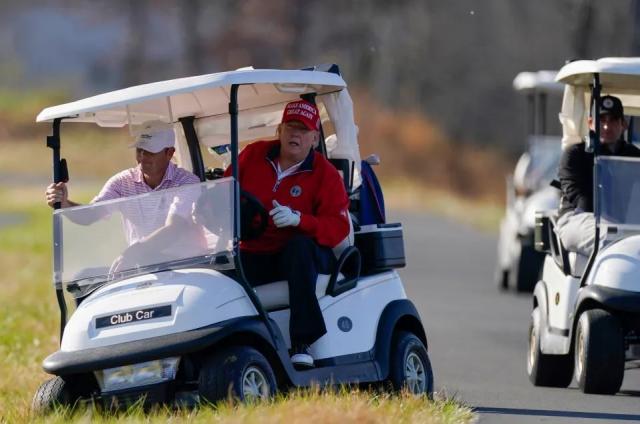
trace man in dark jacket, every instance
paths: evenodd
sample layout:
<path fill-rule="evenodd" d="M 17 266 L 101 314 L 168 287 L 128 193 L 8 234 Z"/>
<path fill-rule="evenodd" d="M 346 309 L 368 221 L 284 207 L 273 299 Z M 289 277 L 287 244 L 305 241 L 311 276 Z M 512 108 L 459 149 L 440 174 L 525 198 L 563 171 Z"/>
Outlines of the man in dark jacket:
<path fill-rule="evenodd" d="M 254 286 L 280 280 L 288 280 L 290 305 L 290 335 L 292 343 L 292 362 L 298 366 L 313 366 L 314 362 L 309 346 L 327 332 L 315 292 L 316 279 L 319 273 L 329 274 L 336 264 L 332 249 L 348 236 L 350 229 L 348 207 L 349 202 L 342 178 L 330 162 L 314 149 L 318 144 L 320 119 L 317 107 L 308 101 L 300 100 L 287 104 L 277 130 L 278 140 L 259 141 L 246 146 L 239 156 L 239 180 L 241 188 L 255 196 L 269 212 L 270 218 L 266 230 L 259 238 L 242 242 L 240 246 L 244 272 L 249 282 Z"/>
<path fill-rule="evenodd" d="M 593 170 L 594 162 L 593 153 L 586 152 L 584 142 L 567 147 L 562 154 L 558 172 L 562 192 L 559 212 L 560 216 L 556 228 L 563 244 L 568 250 L 589 256 L 593 249 L 595 233 L 595 222 L 593 214 Z M 601 147 L 600 154 L 607 155 L 640 157 L 640 151 L 632 145 L 624 141 L 623 136 L 627 126 L 621 101 L 617 97 L 604 95 L 601 99 L 600 118 L 600 139 Z M 589 126 L 593 130 L 593 119 L 589 117 Z"/>

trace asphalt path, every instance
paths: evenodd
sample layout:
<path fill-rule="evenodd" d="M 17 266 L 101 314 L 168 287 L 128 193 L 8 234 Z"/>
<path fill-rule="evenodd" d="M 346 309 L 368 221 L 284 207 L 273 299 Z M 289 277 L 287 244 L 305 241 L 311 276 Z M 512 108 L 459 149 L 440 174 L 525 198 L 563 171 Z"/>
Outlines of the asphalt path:
<path fill-rule="evenodd" d="M 496 255 L 496 236 L 478 231 L 442 218 L 421 214 L 391 213 L 391 220 L 403 221 L 407 266 L 401 272 L 407 293 L 419 310 L 427 334 L 430 356 L 434 370 L 436 390 L 458 399 L 475 409 L 480 415 L 480 423 L 613 423 L 640 422 L 640 368 L 627 369 L 621 392 L 614 396 L 590 395 L 583 394 L 574 383 L 567 389 L 534 387 L 529 381 L 526 372 L 527 335 L 531 308 L 531 296 L 499 292 L 493 280 L 493 271 Z"/>

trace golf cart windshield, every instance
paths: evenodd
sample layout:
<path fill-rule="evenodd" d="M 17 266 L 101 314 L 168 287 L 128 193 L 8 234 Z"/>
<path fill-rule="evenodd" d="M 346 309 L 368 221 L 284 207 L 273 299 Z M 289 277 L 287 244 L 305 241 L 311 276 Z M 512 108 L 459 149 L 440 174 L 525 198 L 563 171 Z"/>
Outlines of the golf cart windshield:
<path fill-rule="evenodd" d="M 232 198 L 233 178 L 223 178 L 218 180 L 189 185 L 82 206 L 56 210 L 54 214 L 55 235 L 54 246 L 60 259 L 54 263 L 54 282 L 57 287 L 65 286 L 67 290 L 77 296 L 82 296 L 92 289 L 106 282 L 136 275 L 204 263 L 217 269 L 231 268 L 233 205 Z"/>
<path fill-rule="evenodd" d="M 530 136 L 528 140 L 528 149 L 521 157 L 514 172 L 514 184 L 528 191 L 534 191 L 547 186 L 556 175 L 561 153 L 560 138 L 552 136 Z"/>
<path fill-rule="evenodd" d="M 598 176 L 597 188 L 599 192 L 597 197 L 601 224 L 605 224 L 616 227 L 621 230 L 640 231 L 640 158 L 614 157 L 601 156 L 597 158 Z"/>

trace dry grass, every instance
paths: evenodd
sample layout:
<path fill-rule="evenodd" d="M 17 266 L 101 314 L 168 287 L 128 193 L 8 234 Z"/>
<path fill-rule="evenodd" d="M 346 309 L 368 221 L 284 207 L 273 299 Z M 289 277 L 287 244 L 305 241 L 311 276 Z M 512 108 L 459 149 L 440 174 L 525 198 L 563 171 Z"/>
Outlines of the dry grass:
<path fill-rule="evenodd" d="M 419 185 L 405 178 L 399 177 L 382 181 L 385 198 L 386 209 L 420 212 L 428 211 L 434 214 L 446 217 L 484 231 L 495 232 L 499 226 L 500 220 L 504 214 L 504 206 L 496 201 L 489 199 L 469 199 L 441 189 Z"/>
<path fill-rule="evenodd" d="M 399 180 L 420 187 L 428 187 L 431 192 L 446 192 L 451 197 L 463 198 L 470 201 L 491 202 L 501 204 L 504 199 L 504 175 L 511 171 L 514 164 L 498 151 L 488 148 L 483 149 L 447 138 L 440 128 L 417 111 L 390 110 L 384 107 L 364 93 L 354 93 L 356 120 L 359 126 L 359 141 L 363 158 L 372 153 L 378 153 L 382 159 L 382 163 L 376 171 L 382 179 L 390 181 Z"/>
<path fill-rule="evenodd" d="M 416 397 L 406 394 L 397 395 L 379 394 L 357 390 L 343 389 L 336 392 L 310 389 L 295 391 L 285 395 L 279 395 L 270 401 L 245 404 L 228 401 L 192 409 L 174 409 L 165 407 L 157 408 L 151 411 L 145 411 L 137 404 L 124 411 L 115 413 L 88 409 L 73 411 L 62 408 L 47 417 L 27 417 L 35 422 L 64 423 L 69 421 L 84 422 L 111 423 L 123 421 L 137 423 L 184 422 L 207 423 L 279 424 L 285 422 L 289 424 L 308 423 L 362 423 L 381 424 L 424 423 L 428 424 L 445 423 L 468 423 L 474 421 L 475 415 L 470 408 L 462 406 L 457 402 L 442 399 L 431 401 L 424 397 Z"/>

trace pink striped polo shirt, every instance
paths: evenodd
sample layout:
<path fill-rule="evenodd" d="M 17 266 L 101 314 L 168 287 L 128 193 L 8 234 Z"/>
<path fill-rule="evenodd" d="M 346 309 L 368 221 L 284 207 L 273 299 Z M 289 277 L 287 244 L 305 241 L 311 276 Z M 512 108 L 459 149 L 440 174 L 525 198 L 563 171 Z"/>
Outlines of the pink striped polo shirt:
<path fill-rule="evenodd" d="M 167 198 L 160 193 L 152 196 L 145 196 L 134 202 L 124 202 L 119 208 L 123 216 L 128 244 L 132 244 L 164 225 L 168 215 L 176 213 L 187 217 L 191 212 L 190 202 L 177 199 L 172 194 Z M 155 192 L 188 184 L 192 184 L 201 182 L 198 177 L 170 162 L 161 183 L 153 189 L 147 185 L 144 181 L 140 166 L 122 171 L 110 178 L 99 193 L 91 202 L 92 203 Z"/>

